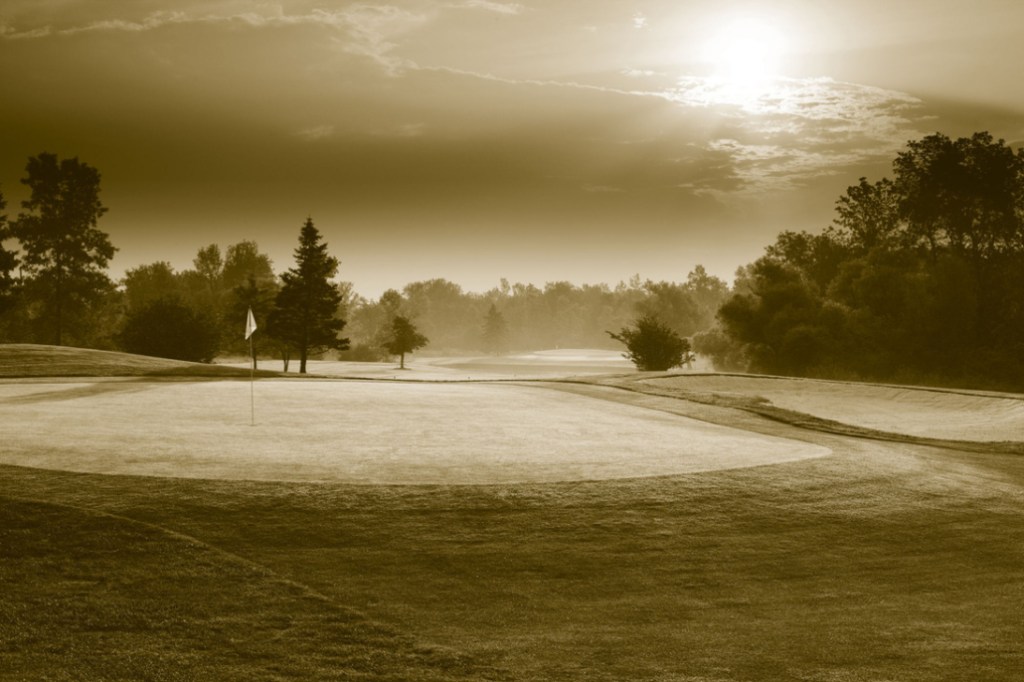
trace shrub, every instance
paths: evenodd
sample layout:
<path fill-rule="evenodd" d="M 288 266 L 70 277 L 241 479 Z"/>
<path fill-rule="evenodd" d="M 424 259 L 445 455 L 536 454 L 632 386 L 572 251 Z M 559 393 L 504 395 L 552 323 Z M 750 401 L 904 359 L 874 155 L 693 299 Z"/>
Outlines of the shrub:
<path fill-rule="evenodd" d="M 687 339 L 680 337 L 676 332 L 651 315 L 643 315 L 634 322 L 635 328 L 624 327 L 618 334 L 607 332 L 612 338 L 625 344 L 628 352 L 623 355 L 633 362 L 637 368 L 643 371 L 665 371 L 673 367 L 680 366 L 690 359 L 690 345 Z"/>

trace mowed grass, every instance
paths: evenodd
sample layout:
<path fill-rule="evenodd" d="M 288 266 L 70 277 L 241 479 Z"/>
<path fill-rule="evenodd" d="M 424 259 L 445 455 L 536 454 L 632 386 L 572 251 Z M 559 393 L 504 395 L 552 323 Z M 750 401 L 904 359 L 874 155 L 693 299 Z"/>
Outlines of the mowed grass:
<path fill-rule="evenodd" d="M 341 606 L 304 586 L 286 581 L 267 569 L 188 538 L 121 517 L 59 505 L 6 498 L 0 499 L 0 585 L 0 680 L 403 680 L 496 679 L 488 670 L 472 666 L 453 653 L 417 646 L 410 638 Z"/>
<path fill-rule="evenodd" d="M 400 486 L 196 480 L 69 473 L 0 466 L 2 581 L 0 623 L 0 679 L 243 679 L 786 680 L 1019 680 L 1024 658 L 1024 459 L 1010 454 L 963 452 L 809 432 L 724 410 L 700 407 L 706 419 L 736 419 L 752 430 L 804 439 L 833 451 L 831 456 L 768 466 L 660 477 L 572 483 Z"/>

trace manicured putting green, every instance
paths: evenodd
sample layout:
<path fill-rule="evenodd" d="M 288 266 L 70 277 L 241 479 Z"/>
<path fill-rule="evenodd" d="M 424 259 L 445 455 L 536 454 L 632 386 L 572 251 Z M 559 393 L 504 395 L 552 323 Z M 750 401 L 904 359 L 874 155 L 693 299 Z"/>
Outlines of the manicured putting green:
<path fill-rule="evenodd" d="M 0 454 L 1 463 L 84 472 L 204 478 L 310 481 L 317 480 L 381 484 L 398 483 L 474 484 L 595 480 L 666 475 L 764 465 L 828 455 L 828 449 L 801 442 L 764 436 L 639 407 L 534 387 L 508 384 L 261 380 L 255 383 L 256 425 L 250 425 L 250 385 L 240 381 L 109 381 L 0 384 L 0 432 L 5 434 Z"/>

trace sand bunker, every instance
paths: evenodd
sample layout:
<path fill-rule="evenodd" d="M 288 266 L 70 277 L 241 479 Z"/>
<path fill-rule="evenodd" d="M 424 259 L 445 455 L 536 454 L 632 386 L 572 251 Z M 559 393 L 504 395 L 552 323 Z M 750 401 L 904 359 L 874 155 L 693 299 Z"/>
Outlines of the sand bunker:
<path fill-rule="evenodd" d="M 653 386 L 672 387 L 694 392 L 763 397 L 778 407 L 850 425 L 893 433 L 929 438 L 978 442 L 1024 441 L 1024 397 L 1009 394 L 951 391 L 812 380 L 718 375 L 696 375 L 647 380 Z"/>
<path fill-rule="evenodd" d="M 256 382 L 256 426 L 250 426 L 248 382 L 174 382 L 132 381 L 0 383 L 0 463 L 85 472 L 186 477 L 372 483 L 423 483 L 468 484 L 594 480 L 676 474 L 771 464 L 827 455 L 828 449 L 805 443 L 753 434 L 647 409 L 532 387 L 495 384 L 437 384 L 349 381 L 264 380 Z"/>

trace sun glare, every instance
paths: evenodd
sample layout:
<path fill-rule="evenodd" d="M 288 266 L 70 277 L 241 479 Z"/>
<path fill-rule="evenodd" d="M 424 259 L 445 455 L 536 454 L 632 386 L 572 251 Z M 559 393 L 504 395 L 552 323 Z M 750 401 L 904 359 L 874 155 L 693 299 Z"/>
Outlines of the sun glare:
<path fill-rule="evenodd" d="M 745 103 L 758 97 L 770 88 L 772 81 L 779 76 L 786 45 L 785 36 L 776 28 L 769 23 L 753 17 L 743 17 L 733 21 L 711 36 L 705 45 L 702 54 L 703 61 L 712 67 L 711 77 L 722 91 L 723 97 L 741 103 Z"/>

